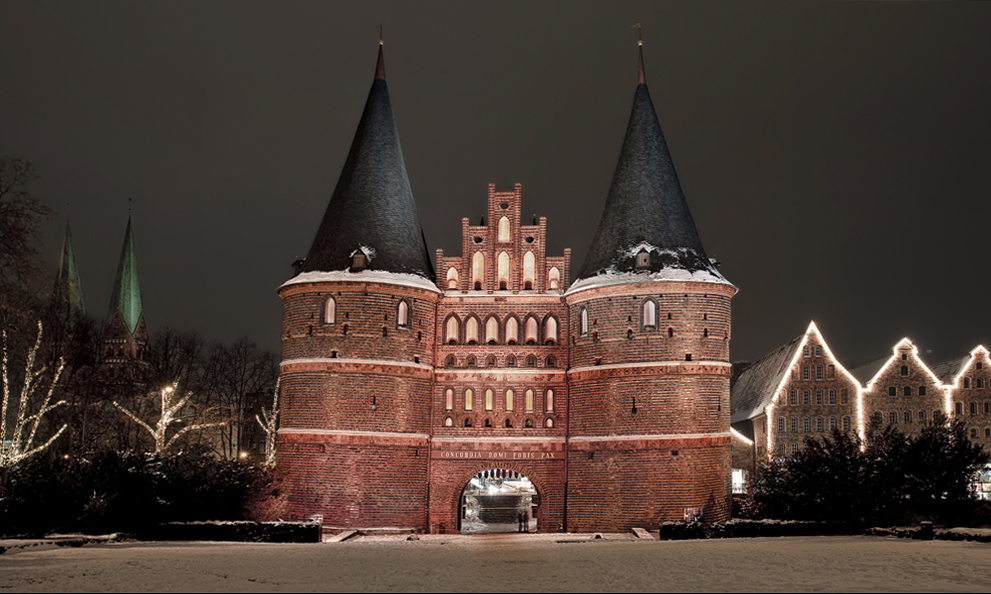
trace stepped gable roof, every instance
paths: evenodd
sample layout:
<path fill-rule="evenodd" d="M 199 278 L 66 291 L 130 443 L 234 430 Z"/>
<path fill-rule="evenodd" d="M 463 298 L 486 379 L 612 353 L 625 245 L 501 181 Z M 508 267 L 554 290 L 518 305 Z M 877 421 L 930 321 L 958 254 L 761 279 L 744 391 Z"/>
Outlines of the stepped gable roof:
<path fill-rule="evenodd" d="M 60 314 L 72 317 L 85 315 L 85 309 L 80 278 L 75 258 L 70 226 L 67 221 L 57 277 L 53 289 L 53 302 L 56 309 Z"/>
<path fill-rule="evenodd" d="M 679 181 L 647 87 L 641 46 L 639 79 L 625 137 L 601 220 L 582 269 L 576 281 L 607 273 L 624 272 L 647 274 L 674 268 L 690 272 L 705 272 L 714 276 L 716 281 L 726 282 L 706 255 Z M 636 267 L 636 255 L 644 249 L 650 254 L 648 267 Z"/>
<path fill-rule="evenodd" d="M 933 365 L 930 369 L 936 377 L 944 384 L 952 384 L 955 379 L 972 359 L 972 355 L 967 355 L 963 357 Z"/>
<path fill-rule="evenodd" d="M 731 423 L 737 423 L 760 415 L 772 400 L 783 379 L 788 372 L 805 335 L 801 335 L 760 359 L 740 375 L 731 391 Z"/>
<path fill-rule="evenodd" d="M 343 170 L 307 256 L 297 272 L 329 272 L 347 270 L 351 265 L 351 254 L 360 248 L 367 255 L 367 269 L 419 275 L 429 279 L 433 278 L 433 270 L 407 174 L 385 79 L 383 52 L 380 44 L 376 73 Z"/>
<path fill-rule="evenodd" d="M 143 315 L 143 309 L 132 229 L 131 217 L 129 217 L 115 279 L 107 319 L 109 323 L 118 312 L 129 333 L 134 334 Z"/>

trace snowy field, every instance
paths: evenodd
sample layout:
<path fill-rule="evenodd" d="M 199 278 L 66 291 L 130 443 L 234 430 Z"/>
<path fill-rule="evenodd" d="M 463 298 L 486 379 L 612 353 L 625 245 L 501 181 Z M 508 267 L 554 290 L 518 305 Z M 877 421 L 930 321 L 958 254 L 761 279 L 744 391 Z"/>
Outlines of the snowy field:
<path fill-rule="evenodd" d="M 213 592 L 242 591 L 659 591 L 956 591 L 987 592 L 991 571 L 990 544 L 869 537 L 805 537 L 693 541 L 581 540 L 571 535 L 513 535 L 426 537 L 419 541 L 353 540 L 332 544 L 120 543 L 76 547 L 11 549 L 0 556 L 0 590 L 19 592 L 92 591 L 190 591 Z"/>

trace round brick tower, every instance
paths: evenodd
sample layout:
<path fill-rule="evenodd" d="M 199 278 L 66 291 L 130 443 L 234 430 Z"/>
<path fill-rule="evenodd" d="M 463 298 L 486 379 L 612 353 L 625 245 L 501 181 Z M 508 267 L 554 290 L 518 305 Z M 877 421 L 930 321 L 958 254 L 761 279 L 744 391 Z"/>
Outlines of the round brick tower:
<path fill-rule="evenodd" d="M 646 85 L 641 46 L 639 78 L 627 131 L 601 222 L 582 270 L 566 295 L 573 340 L 569 373 L 570 405 L 568 471 L 568 529 L 582 531 L 655 527 L 663 521 L 681 521 L 693 515 L 707 522 L 728 519 L 730 512 L 730 457 L 729 380 L 730 301 L 737 289 L 722 277 L 704 251 L 676 173 Z"/>
<path fill-rule="evenodd" d="M 325 527 L 391 527 L 423 529 L 426 525 L 430 397 L 438 291 L 410 187 L 389 98 L 380 46 L 376 74 L 349 155 L 307 258 L 298 264 L 297 275 L 278 289 L 283 302 L 282 412 L 276 464 L 286 473 L 289 514 L 295 517 L 322 515 Z"/>

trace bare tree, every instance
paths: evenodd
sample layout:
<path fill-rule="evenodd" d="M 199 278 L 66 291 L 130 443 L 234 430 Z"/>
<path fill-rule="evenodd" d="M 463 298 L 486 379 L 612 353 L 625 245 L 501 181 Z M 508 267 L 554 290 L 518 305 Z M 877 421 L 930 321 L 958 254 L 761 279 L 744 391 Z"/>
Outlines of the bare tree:
<path fill-rule="evenodd" d="M 17 413 L 12 428 L 10 443 L 6 448 L 0 447 L 0 468 L 7 469 L 32 456 L 47 449 L 65 430 L 67 425 L 63 424 L 50 438 L 38 446 L 34 446 L 34 441 L 37 436 L 39 427 L 45 415 L 65 403 L 64 399 L 50 404 L 53 395 L 65 365 L 64 360 L 60 360 L 45 396 L 40 405 L 31 413 L 33 396 L 39 392 L 43 375 L 48 369 L 44 364 L 35 370 L 37 355 L 42 342 L 43 328 L 39 320 L 37 338 L 33 347 L 29 352 L 26 360 L 23 383 L 19 395 L 14 396 L 18 399 Z M 0 438 L 6 438 L 7 432 L 9 405 L 11 401 L 11 383 L 8 371 L 8 356 L 7 333 L 5 328 L 2 334 L 3 339 L 0 369 L 3 385 L 3 401 L 0 410 Z"/>
<path fill-rule="evenodd" d="M 161 454 L 176 442 L 178 438 L 188 432 L 221 425 L 225 423 L 213 423 L 188 425 L 175 432 L 172 436 L 168 438 L 168 429 L 170 425 L 182 421 L 177 415 L 193 396 L 191 392 L 177 400 L 173 400 L 177 394 L 177 382 L 161 390 L 160 398 L 161 404 L 160 415 L 154 429 L 148 424 L 116 401 L 112 402 L 114 406 L 147 431 L 152 437 L 155 443 L 154 450 L 155 454 Z"/>
<path fill-rule="evenodd" d="M 24 284 L 32 270 L 36 267 L 40 224 L 50 213 L 49 209 L 39 203 L 28 190 L 28 185 L 37 178 L 30 162 L 17 158 L 0 157 L 0 287 L 6 290 L 12 283 Z"/>
<path fill-rule="evenodd" d="M 219 343 L 212 348 L 207 367 L 207 388 L 216 398 L 220 416 L 227 424 L 221 435 L 220 453 L 230 459 L 236 458 L 252 447 L 252 435 L 259 433 L 251 422 L 263 396 L 269 393 L 276 378 L 276 366 L 272 354 L 260 352 L 254 342 L 246 338 L 240 338 L 228 347 Z"/>
<path fill-rule="evenodd" d="M 274 467 L 276 459 L 276 440 L 279 410 L 279 394 L 281 377 L 276 380 L 276 384 L 273 393 L 273 402 L 271 412 L 267 412 L 263 407 L 261 413 L 255 417 L 265 434 L 265 459 L 263 465 L 268 468 Z"/>

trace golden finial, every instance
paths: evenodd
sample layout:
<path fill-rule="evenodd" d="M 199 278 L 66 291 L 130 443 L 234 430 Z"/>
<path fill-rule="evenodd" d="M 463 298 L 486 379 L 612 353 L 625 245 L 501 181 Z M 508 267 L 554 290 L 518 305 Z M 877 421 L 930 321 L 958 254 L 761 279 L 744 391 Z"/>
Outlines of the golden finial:
<path fill-rule="evenodd" d="M 642 36 L 642 30 L 641 23 L 638 23 L 634 25 L 630 28 L 636 28 L 640 30 L 639 33 L 638 46 L 642 46 L 643 45 Z"/>

